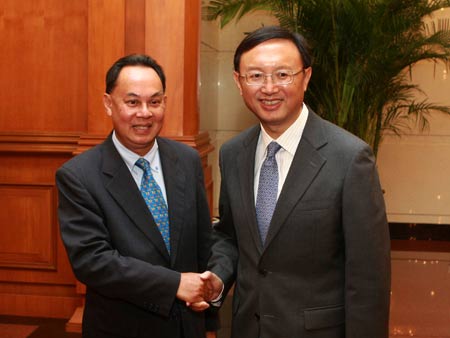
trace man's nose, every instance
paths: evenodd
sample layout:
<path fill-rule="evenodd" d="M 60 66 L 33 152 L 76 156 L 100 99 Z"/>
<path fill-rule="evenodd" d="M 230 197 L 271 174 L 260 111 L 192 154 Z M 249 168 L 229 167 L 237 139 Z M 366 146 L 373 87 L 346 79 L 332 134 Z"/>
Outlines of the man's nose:
<path fill-rule="evenodd" d="M 278 89 L 278 85 L 275 84 L 273 80 L 273 74 L 265 74 L 265 80 L 263 84 L 261 89 L 264 91 L 269 92 L 277 91 Z"/>
<path fill-rule="evenodd" d="M 143 117 L 147 117 L 152 115 L 152 113 L 150 107 L 145 103 L 143 103 L 139 110 L 138 115 L 142 116 Z"/>

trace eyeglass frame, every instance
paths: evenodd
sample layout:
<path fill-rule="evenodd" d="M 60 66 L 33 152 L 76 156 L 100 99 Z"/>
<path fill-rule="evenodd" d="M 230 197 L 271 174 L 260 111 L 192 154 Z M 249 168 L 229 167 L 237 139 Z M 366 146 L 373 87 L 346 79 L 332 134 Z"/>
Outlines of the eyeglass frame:
<path fill-rule="evenodd" d="M 267 77 L 271 77 L 272 81 L 274 85 L 288 85 L 294 82 L 294 76 L 295 76 L 303 72 L 307 69 L 310 67 L 304 67 L 302 68 L 296 72 L 292 72 L 291 74 L 289 74 L 291 79 L 290 82 L 278 84 L 279 83 L 274 82 L 273 78 L 273 74 L 277 72 L 269 73 L 257 72 L 264 76 L 263 82 L 261 83 L 249 83 L 247 77 L 248 73 L 242 75 L 238 72 L 237 74 L 239 78 L 243 78 L 245 79 L 245 83 L 250 86 L 261 86 L 267 83 Z"/>

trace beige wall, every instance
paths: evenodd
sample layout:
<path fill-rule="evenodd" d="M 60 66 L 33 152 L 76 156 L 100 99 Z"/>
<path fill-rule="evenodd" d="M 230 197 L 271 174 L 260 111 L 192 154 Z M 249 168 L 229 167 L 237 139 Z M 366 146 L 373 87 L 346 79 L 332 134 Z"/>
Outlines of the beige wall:
<path fill-rule="evenodd" d="M 384 188 L 389 220 L 395 222 L 450 224 L 450 116 L 442 113 L 432 113 L 429 118 L 430 124 L 428 130 L 421 131 L 417 128 L 413 128 L 400 138 L 393 135 L 386 135 L 379 152 L 378 160 L 381 179 Z M 413 68 L 411 82 L 420 85 L 426 97 L 432 102 L 450 106 L 450 81 L 449 66 L 427 62 L 422 62 Z M 431 31 L 439 26 L 439 19 L 450 19 L 450 7 L 436 12 L 433 18 L 424 22 Z"/>
<path fill-rule="evenodd" d="M 412 130 L 400 138 L 393 135 L 386 135 L 380 149 L 378 159 L 380 175 L 385 192 L 385 198 L 388 210 L 389 220 L 393 222 L 400 222 L 450 224 L 450 116 L 440 113 L 433 113 L 429 118 L 430 125 L 428 130 L 421 132 L 416 128 Z M 420 84 L 431 101 L 443 104 L 450 105 L 450 79 L 446 75 L 447 70 L 445 66 L 431 63 L 423 63 L 416 66 L 413 71 L 413 81 Z"/>
<path fill-rule="evenodd" d="M 400 138 L 392 135 L 386 135 L 379 151 L 378 163 L 381 180 L 384 189 L 389 221 L 393 222 L 432 223 L 450 223 L 450 116 L 436 113 L 429 116 L 430 128 L 424 132 L 413 128 Z M 216 148 L 209 159 L 213 169 L 214 185 L 214 211 L 217 216 L 217 205 L 220 182 L 217 160 L 218 149 L 224 142 L 257 121 L 245 106 L 232 80 L 232 60 L 235 48 L 244 36 L 244 32 L 248 32 L 262 25 L 276 24 L 276 20 L 263 11 L 245 17 L 238 23 L 232 23 L 220 30 L 217 22 L 202 22 L 201 47 L 200 128 L 210 132 L 212 143 Z M 442 104 L 450 105 L 450 76 L 448 67 L 427 62 L 415 66 L 412 73 L 412 82 L 419 84 L 431 101 Z M 450 17 L 450 8 L 437 13 L 433 21 L 443 17 Z M 430 19 L 427 24 L 432 27 Z"/>
<path fill-rule="evenodd" d="M 214 199 L 213 212 L 214 216 L 218 215 L 217 205 L 220 186 L 220 173 L 218 167 L 218 150 L 223 143 L 243 130 L 257 122 L 256 118 L 249 111 L 243 103 L 232 77 L 233 67 L 233 57 L 235 49 L 239 43 L 245 36 L 245 32 L 249 32 L 263 25 L 273 25 L 278 23 L 275 19 L 264 12 L 255 12 L 245 17 L 237 23 L 233 22 L 220 30 L 218 22 L 208 22 L 202 21 L 200 55 L 200 129 L 208 131 L 215 150 L 209 157 L 209 161 L 212 166 L 214 182 Z"/>

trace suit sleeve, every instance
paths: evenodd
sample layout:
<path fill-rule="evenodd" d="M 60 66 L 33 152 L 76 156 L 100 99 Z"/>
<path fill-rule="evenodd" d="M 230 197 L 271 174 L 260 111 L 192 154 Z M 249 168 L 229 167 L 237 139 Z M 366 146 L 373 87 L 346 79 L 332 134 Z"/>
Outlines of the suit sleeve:
<path fill-rule="evenodd" d="M 211 258 L 209 262 L 209 268 L 221 278 L 224 283 L 225 287 L 223 294 L 225 296 L 234 282 L 237 267 L 238 253 L 237 243 L 233 220 L 227 188 L 226 177 L 227 163 L 225 159 L 225 152 L 222 147 L 219 159 L 221 174 L 221 184 L 219 202 L 219 207 L 220 221 L 213 227 L 213 248 Z"/>
<path fill-rule="evenodd" d="M 346 338 L 388 338 L 390 283 L 390 240 L 383 196 L 373 154 L 368 146 L 365 146 L 356 153 L 345 177 L 343 193 L 342 218 L 345 243 L 345 276 L 346 284 L 345 293 L 346 315 Z"/>
<path fill-rule="evenodd" d="M 180 274 L 165 267 L 150 264 L 142 260 L 129 256 L 125 256 L 118 252 L 111 244 L 110 234 L 105 219 L 104 211 L 86 186 L 86 181 L 80 171 L 71 168 L 63 167 L 57 171 L 56 180 L 59 192 L 59 204 L 58 211 L 61 235 L 75 274 L 78 280 L 105 296 L 122 299 L 146 310 L 167 316 L 174 302 L 180 279 Z"/>
<path fill-rule="evenodd" d="M 211 255 L 211 247 L 212 243 L 211 234 L 211 219 L 209 211 L 209 206 L 207 201 L 203 171 L 200 160 L 198 160 L 195 165 L 197 174 L 197 180 L 196 184 L 197 194 L 197 218 L 199 227 L 198 236 L 198 241 L 199 245 L 198 249 L 199 273 L 207 270 L 208 261 Z M 205 311 L 205 325 L 206 331 L 216 331 L 221 327 L 217 310 L 213 308 L 210 308 Z"/>

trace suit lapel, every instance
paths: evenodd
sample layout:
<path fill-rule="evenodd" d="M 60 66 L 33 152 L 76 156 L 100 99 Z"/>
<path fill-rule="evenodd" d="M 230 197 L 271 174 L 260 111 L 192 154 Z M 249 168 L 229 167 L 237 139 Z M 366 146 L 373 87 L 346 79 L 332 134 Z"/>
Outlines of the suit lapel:
<path fill-rule="evenodd" d="M 279 197 L 265 243 L 265 247 L 269 246 L 271 242 L 276 235 L 295 206 L 302 197 L 319 172 L 327 160 L 317 151 L 320 147 L 324 146 L 327 142 L 326 136 L 323 130 L 321 119 L 310 110 L 307 122 L 300 142 Z"/>
<path fill-rule="evenodd" d="M 246 224 L 250 227 L 250 231 L 254 242 L 259 251 L 262 252 L 262 244 L 260 238 L 256 217 L 254 194 L 254 177 L 255 155 L 260 128 L 259 125 L 251 130 L 248 136 L 244 141 L 242 150 L 238 155 L 236 163 L 239 174 L 239 180 L 241 188 L 242 210 L 245 214 L 247 220 Z"/>
<path fill-rule="evenodd" d="M 115 148 L 110 135 L 104 144 L 103 151 L 103 172 L 105 176 L 105 186 L 117 203 L 131 219 L 135 224 L 158 249 L 165 258 L 169 261 L 169 256 L 163 240 L 155 222 L 142 197 L 140 192 L 125 163 Z"/>
<path fill-rule="evenodd" d="M 186 179 L 185 174 L 180 167 L 178 158 L 175 152 L 165 140 L 158 138 L 158 143 L 160 156 L 164 175 L 164 180 L 168 201 L 171 251 L 170 257 L 173 264 L 176 258 L 180 238 L 182 233 L 184 220 L 183 215 L 186 213 L 184 201 L 186 197 L 185 196 Z"/>

